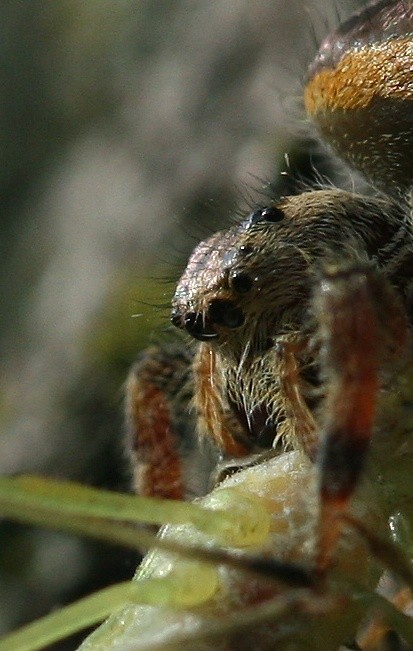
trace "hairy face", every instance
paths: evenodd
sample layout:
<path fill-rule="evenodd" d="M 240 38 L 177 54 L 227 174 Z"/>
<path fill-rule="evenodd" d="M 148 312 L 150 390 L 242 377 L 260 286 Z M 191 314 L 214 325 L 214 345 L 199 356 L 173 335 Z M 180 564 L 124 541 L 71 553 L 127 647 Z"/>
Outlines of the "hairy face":
<path fill-rule="evenodd" d="M 225 231 L 217 233 L 196 247 L 178 284 L 173 301 L 172 322 L 197 339 L 219 346 L 221 354 L 236 356 L 242 355 L 248 342 L 252 352 L 261 353 L 273 345 L 275 337 L 305 327 L 314 278 L 325 263 L 334 262 L 344 255 L 357 259 L 371 259 L 373 251 L 380 249 L 381 241 L 388 241 L 400 227 L 398 216 L 391 217 L 395 209 L 391 201 L 370 201 L 339 190 L 324 190 L 281 199 L 278 203 L 254 211 L 241 223 Z M 380 266 L 377 255 L 373 262 Z"/>

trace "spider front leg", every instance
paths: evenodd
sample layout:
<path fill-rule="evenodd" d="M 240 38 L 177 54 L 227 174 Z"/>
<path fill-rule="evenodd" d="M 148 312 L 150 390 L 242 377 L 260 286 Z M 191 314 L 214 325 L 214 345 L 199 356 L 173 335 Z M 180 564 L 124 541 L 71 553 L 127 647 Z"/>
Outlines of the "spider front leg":
<path fill-rule="evenodd" d="M 195 387 L 194 398 L 194 405 L 198 419 L 198 430 L 201 436 L 210 437 L 224 454 L 233 457 L 244 457 L 252 450 L 246 443 L 244 434 L 240 425 L 232 412 L 225 396 L 225 382 L 224 377 L 225 371 L 221 365 L 219 355 L 206 343 L 200 343 L 194 361 L 194 383 Z"/>
<path fill-rule="evenodd" d="M 192 378 L 191 367 L 193 352 L 180 341 L 178 344 L 153 346 L 144 351 L 131 370 L 126 385 L 126 404 L 127 446 L 132 463 L 134 488 L 138 495 L 174 499 L 183 499 L 188 488 L 186 478 L 185 466 L 189 456 L 195 456 L 196 441 L 193 434 L 194 426 L 189 407 L 192 397 Z"/>
<path fill-rule="evenodd" d="M 354 263 L 346 266 L 332 266 L 326 269 L 315 296 L 314 308 L 319 320 L 319 334 L 322 362 L 329 384 L 325 405 L 325 417 L 322 426 L 322 441 L 319 455 L 320 475 L 320 488 L 319 541 L 316 565 L 318 573 L 323 574 L 328 568 L 343 525 L 342 519 L 365 464 L 366 456 L 373 430 L 378 392 L 382 382 L 383 371 L 388 363 L 395 364 L 407 350 L 408 338 L 408 324 L 405 311 L 394 291 L 385 278 L 367 265 Z"/>
<path fill-rule="evenodd" d="M 319 446 L 319 434 L 318 427 L 313 414 L 305 400 L 302 373 L 300 367 L 299 356 L 307 351 L 309 346 L 308 337 L 299 337 L 295 335 L 291 338 L 282 336 L 278 338 L 276 343 L 277 371 L 279 375 L 286 419 L 284 423 L 279 427 L 278 437 L 286 441 L 291 441 L 296 448 L 302 449 L 311 460 L 315 460 Z"/>

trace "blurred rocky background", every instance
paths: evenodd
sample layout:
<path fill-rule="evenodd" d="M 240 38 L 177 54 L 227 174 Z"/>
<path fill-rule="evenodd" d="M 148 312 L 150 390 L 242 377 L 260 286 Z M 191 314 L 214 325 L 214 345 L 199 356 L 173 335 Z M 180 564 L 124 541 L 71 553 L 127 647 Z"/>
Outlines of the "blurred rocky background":
<path fill-rule="evenodd" d="M 241 196 L 249 202 L 268 180 L 281 191 L 291 191 L 296 170 L 306 180 L 325 167 L 319 150 L 308 146 L 309 129 L 301 109 L 301 89 L 306 67 L 322 37 L 361 2 L 326 0 L 162 0 L 3 0 L 0 5 L 0 157 L 1 244 L 0 269 L 1 303 L 0 467 L 2 473 L 34 472 L 120 490 L 129 490 L 129 471 L 122 444 L 122 387 L 128 368 L 139 350 L 155 336 L 167 332 L 170 296 L 188 254 L 198 240 L 228 223 Z M 107 583 L 132 575 L 136 559 L 133 554 L 54 533 L 4 522 L 0 523 L 0 630 L 5 631 Z M 54 648 L 74 649 L 73 640 Z M 290 152 L 290 173 L 283 153 Z"/>

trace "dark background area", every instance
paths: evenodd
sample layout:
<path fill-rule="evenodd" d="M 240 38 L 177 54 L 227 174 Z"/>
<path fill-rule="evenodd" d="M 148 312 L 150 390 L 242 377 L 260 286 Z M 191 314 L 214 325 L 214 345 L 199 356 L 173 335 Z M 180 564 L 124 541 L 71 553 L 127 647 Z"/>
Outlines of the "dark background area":
<path fill-rule="evenodd" d="M 1 236 L 0 279 L 2 315 L 0 323 L 0 471 L 6 474 L 33 472 L 128 491 L 129 472 L 122 441 L 122 383 L 138 351 L 168 329 L 169 304 L 175 283 L 195 242 L 227 224 L 237 205 L 253 198 L 268 181 L 281 193 L 295 191 L 295 174 L 310 182 L 317 172 L 334 173 L 310 138 L 314 135 L 301 109 L 301 92 L 305 70 L 324 34 L 364 2 L 307 0 L 168 0 L 32 0 L 18 3 L 8 0 L 0 4 L 0 168 Z M 56 533 L 2 522 L 0 526 L 0 631 L 11 629 L 91 590 L 133 574 L 135 555 Z M 280 173 L 286 170 L 285 152 L 289 152 L 291 168 L 286 177 Z M 54 648 L 74 649 L 73 640 Z"/>

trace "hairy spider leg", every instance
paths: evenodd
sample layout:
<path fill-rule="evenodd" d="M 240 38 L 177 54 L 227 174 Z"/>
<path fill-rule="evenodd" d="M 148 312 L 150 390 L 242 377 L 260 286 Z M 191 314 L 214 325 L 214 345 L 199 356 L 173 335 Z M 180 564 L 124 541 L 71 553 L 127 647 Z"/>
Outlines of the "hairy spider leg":
<path fill-rule="evenodd" d="M 318 573 L 324 574 L 329 567 L 335 547 L 343 527 L 343 516 L 362 472 L 373 431 L 376 405 L 380 383 L 380 372 L 386 362 L 398 360 L 406 350 L 408 338 L 408 323 L 401 304 L 392 287 L 377 272 L 367 265 L 351 265 L 326 268 L 316 293 L 314 302 L 320 325 L 321 354 L 328 378 L 329 386 L 326 398 L 325 412 L 326 416 L 322 428 L 322 441 L 319 455 L 320 473 L 320 522 L 318 552 L 316 564 Z"/>

